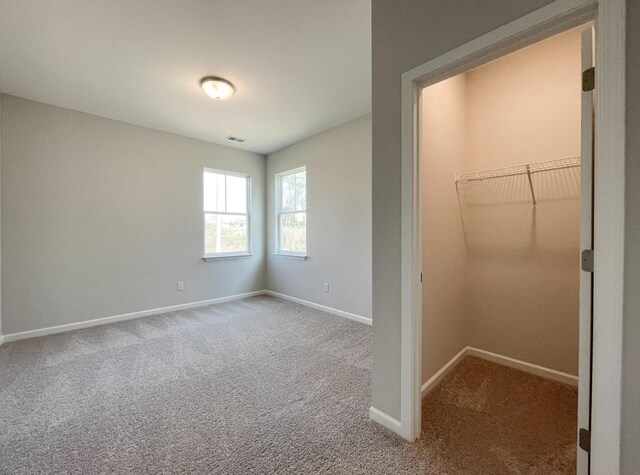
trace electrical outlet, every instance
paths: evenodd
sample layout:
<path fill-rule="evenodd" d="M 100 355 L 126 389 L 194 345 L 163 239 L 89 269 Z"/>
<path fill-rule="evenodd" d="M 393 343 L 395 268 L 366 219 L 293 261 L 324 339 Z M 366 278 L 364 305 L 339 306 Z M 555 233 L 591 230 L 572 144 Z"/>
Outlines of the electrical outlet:
<path fill-rule="evenodd" d="M 329 283 L 324 283 L 324 292 L 329 292 Z"/>
<path fill-rule="evenodd" d="M 177 291 L 183 291 L 184 289 L 184 282 L 180 281 L 178 281 L 177 284 Z"/>

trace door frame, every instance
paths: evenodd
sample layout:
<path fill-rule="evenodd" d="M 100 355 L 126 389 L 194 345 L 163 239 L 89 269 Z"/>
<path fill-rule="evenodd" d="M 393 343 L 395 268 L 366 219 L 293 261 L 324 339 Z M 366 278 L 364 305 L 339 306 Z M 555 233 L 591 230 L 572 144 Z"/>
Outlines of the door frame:
<path fill-rule="evenodd" d="M 401 300 L 401 422 L 394 430 L 405 439 L 412 441 L 419 437 L 421 426 L 422 294 L 420 274 L 422 270 L 418 132 L 421 89 L 586 22 L 594 21 L 596 48 L 596 81 L 597 103 L 595 121 L 594 230 L 595 251 L 593 300 L 593 348 L 591 474 L 619 473 L 620 459 L 623 291 L 624 234 L 625 96 L 625 0 L 558 0 L 402 74 L 402 127 Z"/>

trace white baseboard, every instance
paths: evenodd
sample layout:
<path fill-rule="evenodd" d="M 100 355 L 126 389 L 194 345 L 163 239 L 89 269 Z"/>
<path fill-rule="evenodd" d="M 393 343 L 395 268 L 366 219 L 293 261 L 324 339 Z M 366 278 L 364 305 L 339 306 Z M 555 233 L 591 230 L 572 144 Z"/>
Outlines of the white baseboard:
<path fill-rule="evenodd" d="M 578 386 L 578 377 L 573 375 L 519 360 L 473 347 L 467 346 L 456 355 L 422 386 L 421 391 L 422 397 L 424 397 L 439 384 L 440 381 L 466 356 L 473 356 L 505 366 L 520 370 L 532 374 L 545 378 L 573 386 Z"/>
<path fill-rule="evenodd" d="M 362 316 L 326 306 L 290 296 L 272 291 L 266 289 L 263 294 L 265 294 L 280 298 L 297 303 L 319 310 L 338 316 L 369 325 L 372 325 L 372 319 L 367 317 Z"/>
<path fill-rule="evenodd" d="M 373 406 L 369 407 L 369 419 L 379 424 L 397 434 L 402 434 L 402 427 L 400 422 L 394 418 L 383 412 Z"/>
<path fill-rule="evenodd" d="M 545 378 L 573 386 L 578 386 L 578 377 L 573 375 L 555 370 L 519 360 L 480 349 L 471 347 L 467 347 L 467 355 L 473 356 L 497 363 L 498 364 L 516 369 Z"/>
<path fill-rule="evenodd" d="M 365 317 L 329 307 L 275 292 L 267 290 L 260 290 L 251 292 L 201 301 L 151 309 L 113 316 L 99 318 L 95 319 L 49 327 L 39 329 L 0 335 L 0 345 L 6 342 L 9 342 L 91 327 L 101 325 L 134 319 L 146 316 L 154 315 L 230 301 L 236 300 L 259 295 L 270 295 L 294 302 L 329 313 L 369 325 L 373 324 L 370 318 Z"/>
<path fill-rule="evenodd" d="M 201 301 L 158 308 L 140 311 L 124 314 L 100 318 L 74 323 L 60 325 L 39 329 L 7 334 L 0 336 L 0 343 L 14 341 L 85 328 L 112 323 L 134 319 L 142 317 L 209 305 L 213 304 L 226 302 L 264 294 L 264 290 L 245 293 Z"/>
<path fill-rule="evenodd" d="M 426 382 L 422 385 L 421 392 L 422 399 L 437 386 L 440 382 L 450 371 L 454 369 L 461 360 L 466 356 L 469 347 L 465 347 L 448 362 Z"/>

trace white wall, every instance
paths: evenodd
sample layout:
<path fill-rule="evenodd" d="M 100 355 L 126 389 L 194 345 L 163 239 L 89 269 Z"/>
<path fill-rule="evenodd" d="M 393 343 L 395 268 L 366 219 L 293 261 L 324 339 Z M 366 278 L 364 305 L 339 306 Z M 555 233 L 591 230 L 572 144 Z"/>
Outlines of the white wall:
<path fill-rule="evenodd" d="M 537 210 L 532 207 L 527 179 L 523 176 L 472 183 L 476 198 L 469 197 L 465 211 L 465 224 L 467 251 L 467 287 L 469 344 L 475 347 L 575 375 L 578 371 L 579 233 L 580 214 L 579 169 L 534 174 L 534 184 L 538 201 Z M 579 156 L 581 147 L 581 32 L 578 28 L 553 37 L 467 73 L 467 112 L 466 171 L 483 170 L 553 159 Z"/>
<path fill-rule="evenodd" d="M 533 177 L 539 207 L 533 209 L 527 176 L 512 177 L 459 184 L 459 194 L 454 185 L 455 174 L 580 155 L 581 117 L 581 38 L 580 29 L 574 29 L 476 69 L 424 89 L 422 96 L 421 171 L 423 234 L 423 383 L 467 345 L 574 375 L 578 370 L 579 226 L 580 193 L 578 169 L 546 172 Z"/>
<path fill-rule="evenodd" d="M 267 260 L 267 285 L 270 290 L 365 317 L 371 318 L 371 116 L 367 115 L 271 154 L 267 158 Z M 306 165 L 307 177 L 307 247 L 308 259 L 304 261 L 279 258 L 273 255 L 275 248 L 275 174 Z M 330 283 L 330 292 L 323 292 L 324 282 Z"/>
<path fill-rule="evenodd" d="M 482 66 L 467 73 L 468 115 L 467 172 L 482 169 L 490 163 L 494 168 L 580 155 L 581 61 L 581 28 L 578 27 L 547 39 Z"/>
<path fill-rule="evenodd" d="M 466 120 L 466 76 L 460 75 L 424 89 L 422 95 L 420 178 L 421 182 L 423 274 L 422 378 L 423 384 L 467 345 L 467 322 L 465 278 L 466 252 L 458 198 L 453 180 L 454 175 L 465 167 Z"/>
<path fill-rule="evenodd" d="M 264 156 L 4 95 L 2 101 L 2 219 L 2 308 L 3 330 L 5 334 L 259 290 L 264 289 L 264 219 L 265 169 Z M 202 167 L 208 167 L 245 173 L 252 176 L 252 258 L 203 263 Z M 185 291 L 176 292 L 176 281 L 185 281 Z"/>

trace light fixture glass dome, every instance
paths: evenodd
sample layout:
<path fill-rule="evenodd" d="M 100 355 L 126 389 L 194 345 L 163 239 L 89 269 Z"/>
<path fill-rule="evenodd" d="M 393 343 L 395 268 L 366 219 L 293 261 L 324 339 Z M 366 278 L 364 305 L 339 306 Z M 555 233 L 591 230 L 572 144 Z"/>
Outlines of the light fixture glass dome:
<path fill-rule="evenodd" d="M 229 97 L 234 93 L 235 89 L 233 85 L 228 81 L 224 79 L 216 77 L 206 77 L 201 80 L 201 86 L 205 93 L 212 98 L 217 100 L 221 100 L 225 99 Z"/>

